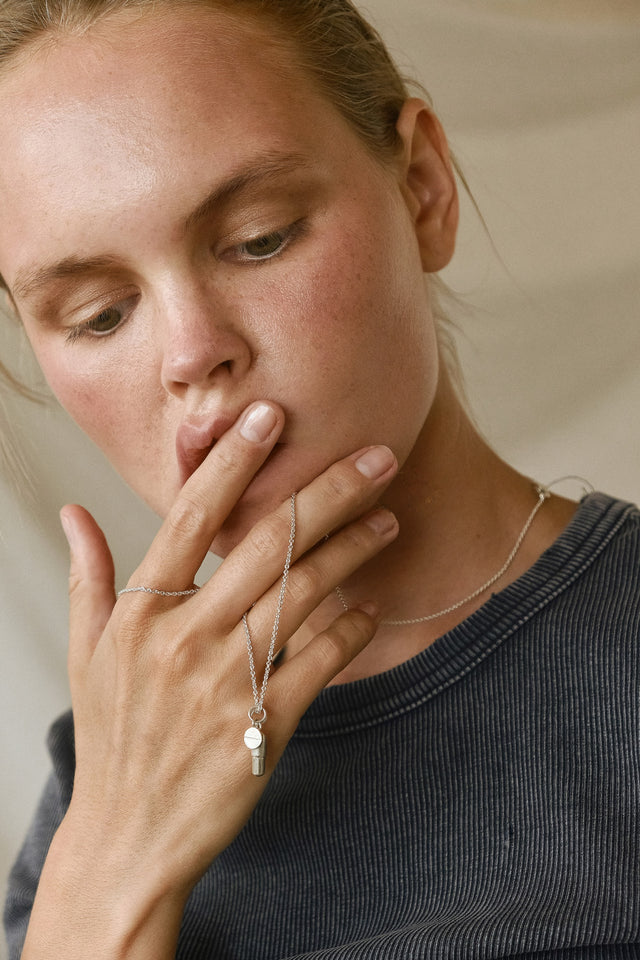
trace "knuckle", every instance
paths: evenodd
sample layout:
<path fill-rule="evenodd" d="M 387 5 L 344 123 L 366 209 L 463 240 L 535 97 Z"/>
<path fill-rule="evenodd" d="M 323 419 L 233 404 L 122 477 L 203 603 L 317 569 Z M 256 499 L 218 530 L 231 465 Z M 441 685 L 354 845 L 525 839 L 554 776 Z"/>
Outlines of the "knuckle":
<path fill-rule="evenodd" d="M 282 553 L 283 547 L 289 536 L 289 523 L 284 521 L 278 514 L 272 514 L 261 521 L 250 533 L 246 545 L 250 561 L 259 562 L 269 559 Z"/>
<path fill-rule="evenodd" d="M 323 636 L 323 642 L 321 648 L 321 652 L 323 659 L 328 667 L 332 668 L 336 665 L 342 663 L 345 658 L 346 640 L 345 631 L 334 625 L 325 632 Z"/>
<path fill-rule="evenodd" d="M 147 654 L 151 663 L 151 672 L 157 682 L 158 677 L 165 676 L 172 679 L 180 675 L 190 662 L 191 656 L 188 644 L 174 637 L 170 640 L 164 637 L 164 642 L 149 644 Z"/>
<path fill-rule="evenodd" d="M 359 491 L 359 487 L 352 472 L 347 472 L 343 464 L 337 464 L 334 469 L 329 470 L 326 476 L 327 488 L 327 492 L 330 498 L 335 501 L 341 502 L 350 498 Z"/>
<path fill-rule="evenodd" d="M 206 525 L 209 511 L 206 502 L 192 491 L 188 495 L 183 492 L 173 506 L 167 518 L 167 529 L 170 539 L 180 544 L 190 542 Z"/>
<path fill-rule="evenodd" d="M 374 533 L 370 528 L 361 523 L 352 524 L 340 531 L 340 538 L 347 549 L 361 550 L 370 547 L 372 541 L 376 540 Z"/>
<path fill-rule="evenodd" d="M 347 612 L 343 618 L 344 622 L 349 624 L 350 635 L 352 640 L 361 641 L 369 638 L 375 633 L 376 627 L 371 616 L 363 611 L 355 609 Z"/>
<path fill-rule="evenodd" d="M 318 594 L 322 592 L 323 578 L 319 569 L 310 563 L 306 563 L 305 565 L 294 568 L 290 571 L 287 586 L 289 598 L 294 605 L 303 603 L 311 598 L 315 598 Z"/>
<path fill-rule="evenodd" d="M 263 559 L 271 555 L 279 549 L 281 544 L 283 531 L 282 524 L 277 516 L 273 515 L 264 519 L 252 532 L 250 539 L 249 545 L 255 555 L 259 559 Z"/>
<path fill-rule="evenodd" d="M 337 673 L 349 660 L 349 647 L 347 633 L 341 625 L 333 624 L 317 638 L 318 642 L 314 647 L 314 674 L 329 678 Z"/>
<path fill-rule="evenodd" d="M 167 688 L 174 691 L 184 683 L 186 679 L 196 675 L 200 661 L 201 645 L 197 630 L 196 632 L 186 625 L 181 631 L 173 631 L 169 636 L 165 631 L 159 632 L 148 640 L 145 650 L 145 658 L 148 662 L 149 672 L 157 689 Z"/>
<path fill-rule="evenodd" d="M 241 472 L 241 468 L 246 465 L 246 446 L 238 441 L 236 434 L 230 434 L 228 438 L 231 442 L 220 445 L 216 444 L 215 463 L 214 461 L 216 477 L 223 478 L 229 476 L 236 476 Z"/>
<path fill-rule="evenodd" d="M 127 650 L 136 649 L 142 645 L 150 633 L 153 619 L 148 609 L 143 607 L 134 613 L 133 611 L 122 617 L 114 634 L 114 642 L 117 647 Z"/>
<path fill-rule="evenodd" d="M 340 666 L 347 662 L 358 650 L 361 642 L 369 638 L 374 632 L 371 619 L 360 610 L 350 610 L 342 615 L 325 631 L 324 640 L 328 656 Z"/>

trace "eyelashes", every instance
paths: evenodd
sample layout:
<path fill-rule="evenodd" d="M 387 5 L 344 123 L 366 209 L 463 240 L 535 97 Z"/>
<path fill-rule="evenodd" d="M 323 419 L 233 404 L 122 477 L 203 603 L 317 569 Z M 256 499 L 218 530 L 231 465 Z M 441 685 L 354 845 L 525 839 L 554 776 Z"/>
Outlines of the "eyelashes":
<path fill-rule="evenodd" d="M 103 338 L 115 332 L 130 316 L 139 300 L 139 294 L 107 307 L 99 313 L 85 321 L 74 326 L 67 332 L 66 342 L 74 342 L 84 336 L 91 336 L 97 338 Z"/>
<path fill-rule="evenodd" d="M 287 231 L 279 230 L 246 242 L 240 245 L 239 249 L 241 253 L 250 259 L 255 260 L 270 259 L 278 254 L 288 242 L 288 236 Z"/>
<path fill-rule="evenodd" d="M 280 255 L 295 241 L 305 234 L 306 222 L 303 218 L 286 226 L 235 245 L 227 249 L 222 255 L 221 259 L 228 261 L 234 261 L 242 263 L 258 263 L 272 259 Z"/>

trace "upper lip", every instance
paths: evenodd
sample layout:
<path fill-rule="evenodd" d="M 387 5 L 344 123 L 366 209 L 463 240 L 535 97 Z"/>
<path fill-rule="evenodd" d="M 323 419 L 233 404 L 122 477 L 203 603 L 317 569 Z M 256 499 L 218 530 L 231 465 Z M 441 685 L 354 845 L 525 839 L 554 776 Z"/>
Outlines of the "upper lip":
<path fill-rule="evenodd" d="M 229 428 L 234 422 L 237 417 L 227 414 L 218 414 L 213 416 L 188 418 L 183 421 L 178 429 L 176 436 L 176 453 L 182 485 L 206 458 L 213 445 Z"/>

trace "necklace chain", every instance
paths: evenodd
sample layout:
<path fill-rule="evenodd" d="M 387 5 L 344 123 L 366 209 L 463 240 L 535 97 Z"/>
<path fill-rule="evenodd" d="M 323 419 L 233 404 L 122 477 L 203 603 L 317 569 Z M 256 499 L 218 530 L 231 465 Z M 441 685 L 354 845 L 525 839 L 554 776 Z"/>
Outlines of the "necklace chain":
<path fill-rule="evenodd" d="M 415 618 L 382 620 L 380 625 L 401 626 L 422 623 L 437 619 L 460 608 L 483 593 L 504 575 L 512 564 L 526 536 L 533 521 L 539 510 L 550 495 L 549 488 L 537 483 L 535 489 L 538 495 L 538 499 L 519 534 L 515 544 L 506 560 L 499 570 L 480 586 L 467 596 L 453 604 L 441 610 L 431 614 Z M 337 585 L 335 592 L 345 610 L 349 610 L 350 608 L 342 588 Z"/>
<path fill-rule="evenodd" d="M 254 706 L 250 711 L 250 717 L 258 722 L 264 722 L 266 715 L 264 708 L 264 700 L 275 651 L 275 647 L 279 630 L 280 617 L 283 605 L 296 534 L 296 494 L 292 493 L 290 500 L 290 533 L 287 551 L 268 652 L 260 692 L 258 689 L 253 648 L 246 612 L 243 616 L 242 620 L 245 632 L 254 702 Z"/>

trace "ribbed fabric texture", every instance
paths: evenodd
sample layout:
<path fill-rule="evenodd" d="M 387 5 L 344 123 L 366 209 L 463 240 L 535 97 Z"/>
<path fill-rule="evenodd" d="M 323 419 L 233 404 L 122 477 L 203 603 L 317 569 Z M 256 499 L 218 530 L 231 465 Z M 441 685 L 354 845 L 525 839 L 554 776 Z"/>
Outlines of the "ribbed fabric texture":
<path fill-rule="evenodd" d="M 197 885 L 186 908 L 177 957 L 183 960 L 391 960 L 416 957 L 437 960 L 637 960 L 640 952 L 640 513 L 631 506 L 595 493 L 584 500 L 567 530 L 527 573 L 417 657 L 382 675 L 324 691 L 305 715 L 249 824 Z M 18 959 L 39 872 L 51 837 L 69 801 L 73 768 L 72 723 L 68 715 L 52 728 L 50 744 L 55 770 L 11 879 L 5 918 L 12 960 Z"/>

